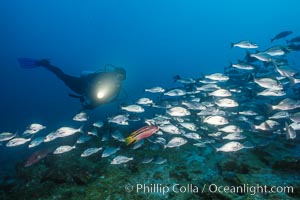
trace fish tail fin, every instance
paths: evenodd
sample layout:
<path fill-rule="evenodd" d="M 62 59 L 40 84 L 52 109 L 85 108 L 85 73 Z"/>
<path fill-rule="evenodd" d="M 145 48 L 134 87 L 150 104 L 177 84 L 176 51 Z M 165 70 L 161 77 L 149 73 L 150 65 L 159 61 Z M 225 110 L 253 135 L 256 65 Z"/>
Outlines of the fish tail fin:
<path fill-rule="evenodd" d="M 249 141 L 247 141 L 242 144 L 243 146 L 243 148 L 251 149 L 256 147 L 257 146 L 253 143 Z"/>
<path fill-rule="evenodd" d="M 291 87 L 295 85 L 296 83 L 295 78 L 291 76 L 288 76 L 288 78 L 290 81 L 290 85 Z"/>
<path fill-rule="evenodd" d="M 270 40 L 271 44 L 274 40 L 274 38 L 273 38 L 271 39 Z"/>
<path fill-rule="evenodd" d="M 251 124 L 250 127 L 251 125 L 251 130 L 254 131 L 256 131 L 256 129 L 255 125 Z"/>
<path fill-rule="evenodd" d="M 14 133 L 15 137 L 21 136 L 19 130 L 18 130 Z"/>
<path fill-rule="evenodd" d="M 274 110 L 273 105 L 267 104 L 266 105 L 266 113 L 269 114 Z"/>
<path fill-rule="evenodd" d="M 247 78 L 247 81 L 250 82 L 254 82 L 255 81 L 255 77 L 254 77 L 253 73 L 250 73 Z"/>
<path fill-rule="evenodd" d="M 78 130 L 78 132 L 83 133 L 83 129 L 84 125 L 83 123 Z"/>
<path fill-rule="evenodd" d="M 285 127 L 286 135 L 286 139 L 287 139 L 291 138 L 289 136 L 289 126 L 287 122 L 285 122 Z"/>
<path fill-rule="evenodd" d="M 289 126 L 287 122 L 285 122 L 286 136 L 287 139 L 295 139 L 296 137 L 296 133 L 294 129 L 290 126 Z"/>
<path fill-rule="evenodd" d="M 233 48 L 234 47 L 234 43 L 232 41 L 230 44 L 230 48 Z"/>
<path fill-rule="evenodd" d="M 128 136 L 130 137 L 125 138 L 125 141 L 126 145 L 129 145 L 135 142 L 137 140 L 132 136 Z"/>

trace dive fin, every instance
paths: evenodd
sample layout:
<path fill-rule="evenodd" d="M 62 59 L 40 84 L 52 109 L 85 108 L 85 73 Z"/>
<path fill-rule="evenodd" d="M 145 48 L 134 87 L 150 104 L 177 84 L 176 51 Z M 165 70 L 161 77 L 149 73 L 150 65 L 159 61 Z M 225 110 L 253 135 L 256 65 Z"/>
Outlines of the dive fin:
<path fill-rule="evenodd" d="M 18 58 L 18 61 L 21 68 L 30 69 L 38 67 L 37 62 L 37 60 L 36 59 L 26 58 Z"/>

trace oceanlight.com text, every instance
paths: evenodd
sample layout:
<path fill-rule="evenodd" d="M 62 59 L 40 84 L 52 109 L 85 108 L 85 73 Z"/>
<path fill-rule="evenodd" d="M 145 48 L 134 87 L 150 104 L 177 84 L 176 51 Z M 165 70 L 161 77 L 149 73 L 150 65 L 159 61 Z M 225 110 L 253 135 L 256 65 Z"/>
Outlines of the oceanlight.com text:
<path fill-rule="evenodd" d="M 295 192 L 293 186 L 272 186 L 262 185 L 256 184 L 258 185 L 253 185 L 245 184 L 237 186 L 226 186 L 214 184 L 204 184 L 203 186 L 199 186 L 192 184 L 177 184 L 179 183 L 171 184 L 160 184 L 154 183 L 156 184 L 127 184 L 125 187 L 125 191 L 128 192 L 144 193 L 146 194 L 153 193 L 160 194 L 164 195 L 168 193 L 205 193 L 203 192 L 212 193 L 234 193 L 236 194 L 247 193 L 251 195 L 273 193 L 284 193 L 291 194 Z"/>
<path fill-rule="evenodd" d="M 223 186 L 214 184 L 210 184 L 209 186 L 208 184 L 208 191 L 211 193 L 247 193 L 251 195 L 254 195 L 260 193 L 265 193 L 263 194 L 272 193 L 285 193 L 290 194 L 294 193 L 294 189 L 293 186 L 276 186 L 258 185 L 260 184 L 254 185 L 245 184 L 238 186 Z M 203 186 L 206 187 L 206 185 Z"/>

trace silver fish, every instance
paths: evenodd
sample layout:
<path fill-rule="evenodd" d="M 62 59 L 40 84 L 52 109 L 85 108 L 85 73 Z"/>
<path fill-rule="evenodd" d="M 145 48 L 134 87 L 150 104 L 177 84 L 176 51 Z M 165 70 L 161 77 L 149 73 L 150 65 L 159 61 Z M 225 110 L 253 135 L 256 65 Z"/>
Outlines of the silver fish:
<path fill-rule="evenodd" d="M 81 112 L 77 114 L 73 117 L 74 122 L 75 121 L 80 121 L 81 122 L 89 120 L 88 119 L 87 113 L 83 112 Z"/>
<path fill-rule="evenodd" d="M 290 116 L 288 112 L 284 111 L 279 111 L 281 112 L 278 112 L 269 117 L 269 119 L 286 119 Z"/>
<path fill-rule="evenodd" d="M 161 137 L 157 137 L 153 142 L 154 143 L 159 144 L 164 146 L 166 144 L 166 140 L 165 139 Z"/>
<path fill-rule="evenodd" d="M 152 157 L 145 157 L 142 162 L 143 164 L 147 164 L 153 161 L 154 158 Z"/>
<path fill-rule="evenodd" d="M 141 140 L 137 142 L 133 145 L 132 149 L 135 150 L 139 148 L 144 144 L 144 140 Z"/>
<path fill-rule="evenodd" d="M 114 148 L 116 147 L 108 147 L 106 148 L 105 148 L 102 154 L 102 157 L 108 157 L 114 154 L 121 149 L 119 148 L 121 147 Z"/>
<path fill-rule="evenodd" d="M 294 130 L 300 130 L 300 123 L 293 123 L 288 126 L 290 127 Z"/>
<path fill-rule="evenodd" d="M 102 147 L 98 147 L 100 148 L 89 148 L 84 151 L 81 155 L 81 157 L 86 157 L 91 156 L 91 155 L 96 153 L 100 151 L 101 149 L 102 151 Z"/>
<path fill-rule="evenodd" d="M 195 124 L 191 122 L 183 122 L 179 123 L 181 126 L 191 131 L 197 131 L 197 128 Z"/>
<path fill-rule="evenodd" d="M 195 143 L 194 146 L 201 147 L 205 147 L 207 143 L 208 144 L 215 143 L 215 140 L 211 139 L 213 140 L 207 140 L 200 143 Z"/>
<path fill-rule="evenodd" d="M 219 89 L 217 90 L 216 90 L 208 94 L 209 96 L 222 97 L 228 97 L 232 95 L 231 92 L 225 89 Z"/>
<path fill-rule="evenodd" d="M 62 127 L 60 128 L 55 131 L 55 135 L 58 137 L 66 137 L 74 134 L 77 133 L 81 132 L 82 134 L 82 127 L 78 128 L 80 129 L 75 129 L 71 127 Z"/>
<path fill-rule="evenodd" d="M 241 140 L 247 138 L 245 136 L 239 133 L 231 133 L 223 137 L 222 138 L 222 139 L 233 140 Z"/>
<path fill-rule="evenodd" d="M 171 90 L 167 92 L 164 93 L 164 95 L 169 96 L 181 96 L 186 95 L 186 91 L 182 89 L 175 89 Z"/>
<path fill-rule="evenodd" d="M 253 128 L 257 130 L 265 130 L 263 131 L 273 130 L 277 129 L 280 125 L 279 123 L 273 120 L 267 120 L 258 125 L 253 125 Z"/>
<path fill-rule="evenodd" d="M 239 133 L 243 132 L 243 130 L 235 125 L 228 125 L 226 126 L 221 128 L 218 130 L 226 133 Z"/>
<path fill-rule="evenodd" d="M 16 136 L 17 135 L 9 132 L 4 132 L 0 134 L 0 142 L 6 141 L 10 140 Z"/>
<path fill-rule="evenodd" d="M 200 148 L 206 147 L 206 143 L 205 142 L 201 142 L 199 143 L 194 143 L 193 145 L 197 147 L 202 147 Z"/>
<path fill-rule="evenodd" d="M 145 122 L 150 124 L 151 125 L 163 125 L 170 124 L 170 119 L 172 118 L 168 118 L 164 116 L 158 116 L 154 117 L 155 118 L 145 120 Z"/>
<path fill-rule="evenodd" d="M 218 85 L 214 84 L 208 84 L 204 85 L 200 86 L 202 87 L 197 87 L 196 85 L 196 89 L 200 91 L 211 92 L 216 90 L 221 89 Z"/>
<path fill-rule="evenodd" d="M 43 143 L 44 141 L 44 137 L 36 137 L 38 138 L 34 138 L 30 143 L 28 147 L 31 148 L 35 147 Z"/>
<path fill-rule="evenodd" d="M 158 157 L 154 159 L 153 163 L 161 165 L 162 164 L 166 163 L 167 161 L 167 159 L 160 157 Z"/>
<path fill-rule="evenodd" d="M 219 109 L 214 107 L 210 107 L 204 110 L 202 110 L 202 111 L 197 113 L 198 116 L 203 116 L 212 115 L 219 112 Z"/>
<path fill-rule="evenodd" d="M 181 117 L 186 116 L 191 114 L 186 108 L 177 106 L 178 107 L 173 107 L 167 110 L 167 114 L 171 115 L 169 116 L 177 117 Z"/>
<path fill-rule="evenodd" d="M 181 134 L 180 130 L 175 125 L 171 124 L 166 124 L 168 125 L 159 126 L 159 130 L 160 129 L 165 132 L 167 133 L 174 134 Z"/>
<path fill-rule="evenodd" d="M 183 101 L 182 104 L 182 105 L 186 106 L 189 110 L 205 110 L 206 108 L 204 105 L 198 102 Z"/>
<path fill-rule="evenodd" d="M 228 120 L 225 118 L 221 116 L 209 116 L 207 117 L 202 121 L 211 125 L 217 125 L 215 126 L 224 125 L 228 124 Z"/>
<path fill-rule="evenodd" d="M 196 82 L 193 78 L 187 78 L 175 77 L 175 79 L 174 77 L 175 81 L 183 84 L 192 84 Z"/>
<path fill-rule="evenodd" d="M 115 130 L 111 135 L 115 140 L 117 140 L 121 142 L 125 142 L 125 139 L 123 135 L 119 130 Z"/>
<path fill-rule="evenodd" d="M 279 97 L 277 96 L 283 96 L 287 94 L 282 90 L 275 90 L 268 88 L 269 89 L 265 89 L 265 90 L 256 94 L 259 96 L 275 96 Z"/>
<path fill-rule="evenodd" d="M 103 121 L 100 120 L 93 123 L 93 125 L 94 127 L 99 128 L 103 127 L 104 124 Z"/>
<path fill-rule="evenodd" d="M 60 146 L 54 150 L 53 154 L 62 154 L 70 151 L 76 148 L 74 147 L 76 146 L 62 145 L 64 146 Z"/>
<path fill-rule="evenodd" d="M 228 143 L 227 143 L 221 147 L 216 149 L 217 153 L 218 151 L 227 152 L 231 152 L 238 151 L 244 148 L 244 145 L 238 142 L 232 141 Z"/>
<path fill-rule="evenodd" d="M 153 104 L 153 101 L 151 99 L 147 98 L 141 98 L 139 99 L 138 99 L 136 103 L 142 105 L 148 105 Z"/>
<path fill-rule="evenodd" d="M 181 146 L 187 143 L 187 140 L 183 138 L 179 137 L 175 137 L 171 139 L 165 146 L 165 148 L 172 148 Z"/>
<path fill-rule="evenodd" d="M 271 62 L 272 60 L 272 56 L 269 55 L 269 54 L 262 52 L 258 52 L 260 53 L 250 54 L 250 57 L 253 57 L 261 61 L 266 62 Z"/>
<path fill-rule="evenodd" d="M 151 88 L 145 89 L 146 92 L 155 93 L 161 93 L 165 91 L 166 90 L 159 86 L 155 87 L 153 87 Z"/>
<path fill-rule="evenodd" d="M 79 144 L 83 144 L 87 142 L 93 138 L 89 135 L 82 135 L 77 139 L 76 143 Z"/>
<path fill-rule="evenodd" d="M 213 84 L 218 83 L 218 81 L 209 79 L 203 79 L 198 81 L 201 83 L 206 84 Z"/>
<path fill-rule="evenodd" d="M 46 136 L 44 139 L 44 142 L 50 142 L 56 139 L 57 138 L 59 137 L 57 136 L 56 132 L 52 132 L 47 135 Z"/>
<path fill-rule="evenodd" d="M 246 110 L 238 112 L 238 114 L 243 115 L 250 116 L 254 116 L 258 115 L 258 113 L 254 111 L 250 110 Z"/>
<path fill-rule="evenodd" d="M 292 77 L 298 73 L 300 73 L 297 70 L 293 69 L 290 67 L 285 65 L 283 66 L 278 66 L 277 64 L 273 63 L 277 72 L 282 76 L 285 77 Z"/>
<path fill-rule="evenodd" d="M 115 116 L 111 118 L 109 118 L 108 122 L 110 123 L 114 123 L 120 125 L 128 125 L 128 121 L 129 119 L 127 115 L 119 115 Z"/>
<path fill-rule="evenodd" d="M 280 56 L 285 55 L 286 52 L 285 47 L 281 46 L 277 45 L 279 46 L 275 46 L 268 48 L 270 49 L 268 49 L 263 52 L 271 56 Z"/>
<path fill-rule="evenodd" d="M 190 139 L 199 140 L 201 139 L 201 137 L 198 133 L 191 132 L 183 134 L 183 136 Z"/>
<path fill-rule="evenodd" d="M 278 90 L 282 90 L 283 88 L 282 84 L 280 83 L 276 80 L 269 78 L 264 78 L 258 79 L 254 78 L 254 82 L 258 84 L 260 86 L 267 89 Z"/>
<path fill-rule="evenodd" d="M 87 132 L 88 135 L 99 137 L 98 135 L 98 131 L 96 127 L 95 129 L 95 125 L 94 128 L 90 131 Z"/>
<path fill-rule="evenodd" d="M 285 111 L 288 110 L 292 110 L 300 107 L 300 101 L 288 98 L 285 98 L 285 99 L 281 101 L 276 105 L 271 106 L 272 109 L 277 110 L 281 110 Z"/>
<path fill-rule="evenodd" d="M 206 78 L 217 81 L 225 81 L 229 80 L 229 77 L 221 73 L 213 73 L 215 74 L 205 75 L 205 79 Z"/>
<path fill-rule="evenodd" d="M 285 121 L 286 133 L 286 138 L 289 139 L 295 139 L 296 137 L 296 133 L 294 129 L 290 126 L 288 126 L 288 125 Z"/>
<path fill-rule="evenodd" d="M 214 132 L 216 133 L 212 133 L 208 134 L 208 136 L 213 137 L 218 137 L 222 135 L 224 133 L 220 132 Z"/>
<path fill-rule="evenodd" d="M 127 163 L 129 161 L 133 160 L 133 157 L 129 157 L 118 155 L 120 156 L 115 157 L 111 162 L 111 164 L 120 164 Z"/>
<path fill-rule="evenodd" d="M 122 106 L 121 109 L 124 110 L 125 110 L 129 112 L 140 113 L 144 112 L 145 111 L 144 108 L 139 105 L 138 105 L 132 104 L 134 105 Z"/>
<path fill-rule="evenodd" d="M 258 48 L 258 45 L 257 44 L 247 40 L 245 40 L 235 43 L 231 43 L 231 47 L 238 47 L 246 49 L 253 49 Z"/>
<path fill-rule="evenodd" d="M 30 125 L 27 129 L 28 130 L 25 130 L 23 134 L 34 134 L 46 128 L 47 127 L 40 124 L 34 123 Z"/>
<path fill-rule="evenodd" d="M 293 113 L 290 117 L 290 118 L 293 122 L 298 123 L 300 122 L 300 112 L 296 112 L 298 113 Z"/>
<path fill-rule="evenodd" d="M 254 69 L 253 65 L 244 63 L 238 63 L 236 64 L 232 64 L 231 66 L 238 69 L 247 70 L 253 70 Z"/>
<path fill-rule="evenodd" d="M 29 139 L 21 138 L 14 138 L 10 140 L 6 143 L 6 147 L 13 147 L 17 146 L 22 145 L 30 141 L 32 139 L 28 138 Z"/>
<path fill-rule="evenodd" d="M 224 99 L 220 99 L 215 102 L 219 107 L 225 107 L 230 108 L 239 106 L 238 105 L 238 104 L 235 100 L 227 98 L 222 98 Z"/>

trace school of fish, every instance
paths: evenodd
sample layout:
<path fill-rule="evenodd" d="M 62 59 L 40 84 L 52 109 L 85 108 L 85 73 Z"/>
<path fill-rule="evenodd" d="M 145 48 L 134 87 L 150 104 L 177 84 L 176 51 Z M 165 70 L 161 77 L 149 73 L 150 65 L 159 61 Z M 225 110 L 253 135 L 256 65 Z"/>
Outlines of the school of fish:
<path fill-rule="evenodd" d="M 223 73 L 214 73 L 195 78 L 183 78 L 178 75 L 173 78 L 177 87 L 169 89 L 156 85 L 150 88 L 145 88 L 145 92 L 141 98 L 135 100 L 134 104 L 122 105 L 118 114 L 110 117 L 105 121 L 98 120 L 92 121 L 86 112 L 82 111 L 74 116 L 73 120 L 83 123 L 81 127 L 61 127 L 44 134 L 49 129 L 45 126 L 37 123 L 30 124 L 22 134 L 5 132 L 0 134 L 0 143 L 8 148 L 12 148 L 22 145 L 28 145 L 28 148 L 37 148 L 35 152 L 25 163 L 25 167 L 31 166 L 51 153 L 56 154 L 64 154 L 77 150 L 77 146 L 87 144 L 92 140 L 98 140 L 102 142 L 113 140 L 115 145 L 108 145 L 87 147 L 81 153 L 82 159 L 97 154 L 107 160 L 113 165 L 126 163 L 134 160 L 134 151 L 144 146 L 150 146 L 161 151 L 189 144 L 201 148 L 214 148 L 216 153 L 222 152 L 227 153 L 253 148 L 261 144 L 252 138 L 268 138 L 281 140 L 285 139 L 292 140 L 296 138 L 297 132 L 300 128 L 300 82 L 299 69 L 291 64 L 289 58 L 291 54 L 300 50 L 299 36 L 286 41 L 281 45 L 272 46 L 265 50 L 260 50 L 260 45 L 248 40 L 245 40 L 230 44 L 232 48 L 240 48 L 246 50 L 246 56 L 225 68 Z M 66 137 L 78 137 L 76 143 L 72 146 L 67 145 L 55 146 L 52 151 L 38 149 L 44 143 L 51 144 L 51 142 Z M 168 161 L 160 156 L 150 157 L 146 155 L 141 163 L 146 164 L 152 162 L 158 164 L 162 164 Z M 117 128 L 127 126 L 139 122 L 140 128 L 133 130 L 131 134 L 126 134 Z M 292 31 L 284 31 L 271 38 L 272 43 L 275 39 L 279 41 L 292 34 Z M 130 154 L 121 152 L 125 148 L 131 148 Z"/>

